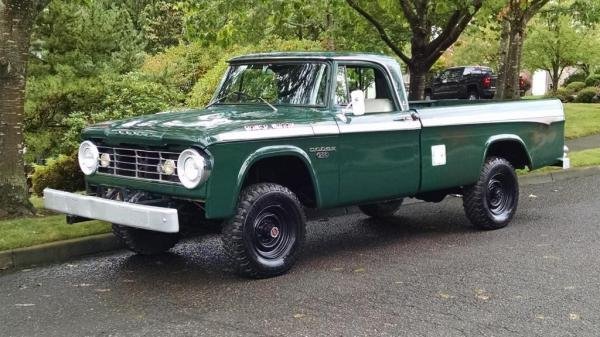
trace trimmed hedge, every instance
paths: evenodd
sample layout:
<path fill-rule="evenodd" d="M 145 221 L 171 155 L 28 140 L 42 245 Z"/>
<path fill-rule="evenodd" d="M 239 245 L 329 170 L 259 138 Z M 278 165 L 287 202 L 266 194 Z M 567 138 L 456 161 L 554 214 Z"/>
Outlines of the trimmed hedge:
<path fill-rule="evenodd" d="M 578 92 L 577 97 L 576 95 L 575 102 L 578 103 L 592 103 L 598 94 L 598 88 L 594 87 L 587 87 L 589 88 L 585 88 Z"/>
<path fill-rule="evenodd" d="M 571 83 L 567 84 L 565 88 L 572 91 L 573 92 L 577 92 L 585 88 L 586 87 L 586 83 L 584 82 L 573 82 Z"/>
<path fill-rule="evenodd" d="M 551 98 L 555 97 L 559 99 L 564 103 L 574 102 L 573 101 L 575 97 L 572 90 L 563 87 L 558 89 L 557 89 L 556 93 L 552 95 L 552 94 L 545 97 Z"/>
<path fill-rule="evenodd" d="M 36 166 L 32 178 L 32 183 L 33 193 L 39 196 L 43 195 L 43 190 L 47 187 L 71 192 L 80 191 L 85 189 L 84 177 L 80 170 L 77 157 L 77 152 L 69 156 L 61 155 L 53 159 L 49 159 L 45 165 Z"/>

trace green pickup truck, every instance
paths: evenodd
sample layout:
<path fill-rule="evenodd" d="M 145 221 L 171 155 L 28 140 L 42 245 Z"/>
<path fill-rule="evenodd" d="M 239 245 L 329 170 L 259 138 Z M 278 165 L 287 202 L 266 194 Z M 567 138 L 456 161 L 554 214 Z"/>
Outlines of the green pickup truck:
<path fill-rule="evenodd" d="M 46 208 L 65 213 L 70 223 L 98 219 L 113 223 L 114 232 L 129 249 L 140 254 L 157 254 L 172 248 L 182 235 L 214 221 L 222 222 L 223 244 L 235 270 L 243 276 L 268 277 L 286 273 L 295 262 L 305 239 L 306 213 L 356 206 L 369 217 L 392 217 L 406 196 L 439 203 L 447 194 L 461 194 L 467 218 L 476 227 L 487 230 L 502 228 L 510 222 L 517 209 L 519 190 L 515 169 L 536 169 L 546 166 L 568 166 L 564 135 L 564 112 L 559 100 L 546 100 L 492 102 L 442 101 L 408 102 L 399 65 L 393 58 L 380 55 L 349 53 L 265 53 L 233 58 L 211 102 L 206 108 L 156 114 L 97 124 L 85 129 L 79 151 L 79 164 L 86 177 L 86 195 L 46 189 L 44 195 Z"/>

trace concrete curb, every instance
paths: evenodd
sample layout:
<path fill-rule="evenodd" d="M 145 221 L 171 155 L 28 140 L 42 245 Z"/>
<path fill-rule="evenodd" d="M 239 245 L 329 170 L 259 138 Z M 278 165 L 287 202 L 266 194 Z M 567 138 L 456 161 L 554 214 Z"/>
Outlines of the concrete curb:
<path fill-rule="evenodd" d="M 113 234 L 102 234 L 93 236 L 49 243 L 41 245 L 0 252 L 0 270 L 28 267 L 33 265 L 53 263 L 54 262 L 63 262 L 69 259 L 94 254 L 116 250 L 124 247 Z M 562 171 L 548 173 L 527 175 L 519 178 L 520 185 L 533 185 L 595 175 L 600 175 L 600 166 L 585 168 L 578 168 Z M 334 212 L 330 214 L 320 216 L 336 216 L 360 212 L 357 207 L 346 207 L 343 212 Z M 411 199 L 404 204 L 406 205 L 419 203 L 422 201 Z"/>
<path fill-rule="evenodd" d="M 102 234 L 92 236 L 61 241 L 54 242 L 30 247 L 22 248 L 0 252 L 0 270 L 26 267 L 39 264 L 44 264 L 56 262 L 63 262 L 71 258 L 116 250 L 124 247 L 113 234 Z"/>

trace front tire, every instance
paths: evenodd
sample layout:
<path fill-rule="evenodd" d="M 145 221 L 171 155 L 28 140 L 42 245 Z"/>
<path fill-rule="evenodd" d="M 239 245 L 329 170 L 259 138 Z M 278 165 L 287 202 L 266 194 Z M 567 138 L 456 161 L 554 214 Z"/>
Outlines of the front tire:
<path fill-rule="evenodd" d="M 398 200 L 394 200 L 382 202 L 371 204 L 367 204 L 358 206 L 359 208 L 364 214 L 373 218 L 387 218 L 393 216 L 397 212 L 403 202 L 403 198 Z"/>
<path fill-rule="evenodd" d="M 464 189 L 463 201 L 463 205 L 467 217 L 475 227 L 486 230 L 492 230 L 505 227 L 510 222 L 517 210 L 519 195 L 519 189 L 517 177 L 513 166 L 505 158 L 491 157 L 486 160 L 477 183 Z"/>
<path fill-rule="evenodd" d="M 172 248 L 179 240 L 179 233 L 165 233 L 114 224 L 112 226 L 113 232 L 128 249 L 138 254 L 145 255 L 154 255 L 162 253 Z"/>
<path fill-rule="evenodd" d="M 223 239 L 224 247 L 236 272 L 244 277 L 263 278 L 276 276 L 287 272 L 295 262 L 305 238 L 305 216 L 302 205 L 294 193 L 285 187 L 271 183 L 260 183 L 248 187 L 243 190 L 238 201 L 236 214 L 223 225 Z"/>

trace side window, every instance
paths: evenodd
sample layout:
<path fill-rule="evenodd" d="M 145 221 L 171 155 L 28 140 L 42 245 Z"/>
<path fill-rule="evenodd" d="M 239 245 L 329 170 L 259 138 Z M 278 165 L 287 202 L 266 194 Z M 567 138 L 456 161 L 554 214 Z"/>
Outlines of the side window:
<path fill-rule="evenodd" d="M 336 98 L 336 104 L 341 106 L 348 105 L 350 93 L 355 90 L 362 90 L 365 94 L 365 103 L 366 113 L 381 112 L 390 112 L 395 110 L 392 94 L 386 76 L 379 68 L 359 65 L 343 65 L 338 67 L 337 75 Z"/>
<path fill-rule="evenodd" d="M 448 78 L 448 82 L 455 82 L 460 80 L 462 76 L 463 70 L 461 69 L 454 69 L 449 72 Z"/>
<path fill-rule="evenodd" d="M 447 81 L 449 77 L 450 71 L 446 70 L 447 71 L 444 71 L 440 74 L 439 79 L 440 81 L 445 82 Z"/>
<path fill-rule="evenodd" d="M 348 105 L 348 99 L 349 93 L 346 78 L 346 66 L 339 66 L 336 77 L 336 93 L 335 91 L 336 99 L 336 105 Z"/>

